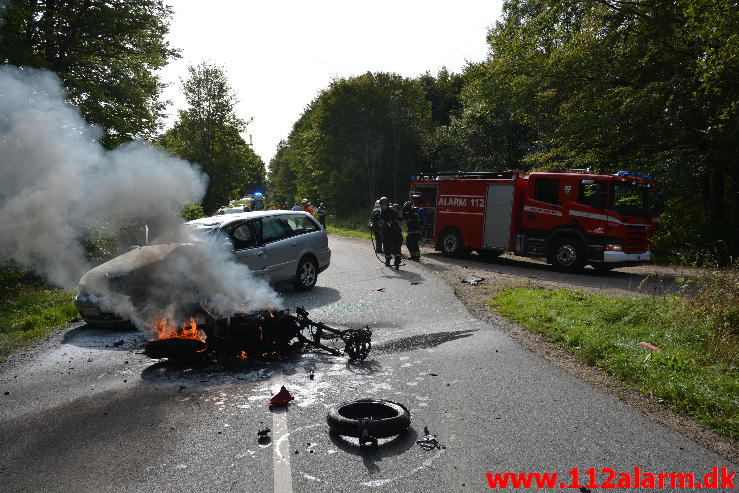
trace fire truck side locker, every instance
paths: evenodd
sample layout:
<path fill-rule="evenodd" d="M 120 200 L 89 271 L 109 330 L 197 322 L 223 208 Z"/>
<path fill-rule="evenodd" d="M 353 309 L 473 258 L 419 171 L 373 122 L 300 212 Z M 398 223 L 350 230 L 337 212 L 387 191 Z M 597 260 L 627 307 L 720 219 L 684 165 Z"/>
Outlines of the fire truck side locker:
<path fill-rule="evenodd" d="M 502 252 L 508 249 L 511 226 L 512 212 L 513 208 L 514 186 L 513 182 L 506 183 L 490 183 L 487 187 L 485 212 L 483 242 L 482 243 L 484 248 Z"/>

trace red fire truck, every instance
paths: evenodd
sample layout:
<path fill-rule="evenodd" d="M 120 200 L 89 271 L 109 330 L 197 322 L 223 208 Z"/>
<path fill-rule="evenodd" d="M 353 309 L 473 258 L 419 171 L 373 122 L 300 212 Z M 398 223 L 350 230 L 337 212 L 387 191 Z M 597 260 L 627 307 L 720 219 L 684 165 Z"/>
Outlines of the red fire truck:
<path fill-rule="evenodd" d="M 560 170 L 553 172 L 536 172 L 526 176 L 521 171 L 493 172 L 443 172 L 412 177 L 411 189 L 418 196 L 417 205 L 423 208 L 427 233 L 433 237 L 437 249 L 447 255 L 458 256 L 475 250 L 481 255 L 496 255 L 509 251 L 521 256 L 545 258 L 547 262 L 564 271 L 579 271 L 588 263 L 598 270 L 606 271 L 616 267 L 651 260 L 648 243 L 658 224 L 665 196 L 650 176 L 623 170 L 613 175 L 595 174 L 585 170 Z"/>

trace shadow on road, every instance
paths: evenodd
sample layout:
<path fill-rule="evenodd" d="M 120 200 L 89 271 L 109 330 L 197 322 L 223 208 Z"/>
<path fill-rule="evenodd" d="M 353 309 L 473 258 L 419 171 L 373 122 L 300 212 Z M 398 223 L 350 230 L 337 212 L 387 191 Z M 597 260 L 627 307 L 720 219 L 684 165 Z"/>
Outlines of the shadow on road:
<path fill-rule="evenodd" d="M 62 343 L 76 346 L 81 348 L 116 351 L 126 351 L 142 349 L 146 341 L 145 335 L 134 328 L 120 329 L 96 328 L 85 324 L 70 330 L 63 336 Z"/>
<path fill-rule="evenodd" d="M 349 439 L 333 432 L 328 433 L 331 441 L 336 447 L 344 452 L 361 457 L 364 465 L 370 474 L 375 474 L 381 471 L 379 464 L 383 459 L 401 455 L 415 445 L 418 434 L 412 427 L 405 432 L 387 441 L 381 441 L 377 447 L 372 446 L 360 447 L 357 439 Z"/>
<path fill-rule="evenodd" d="M 342 298 L 341 294 L 338 290 L 334 288 L 316 285 L 313 289 L 308 291 L 280 290 L 277 292 L 284 297 L 285 306 L 289 308 L 294 308 L 298 306 L 303 306 L 307 311 L 337 302 Z"/>
<path fill-rule="evenodd" d="M 429 349 L 440 345 L 444 343 L 471 336 L 476 330 L 464 330 L 460 331 L 441 332 L 426 334 L 421 334 L 414 336 L 392 340 L 372 348 L 374 352 L 381 354 L 404 352 L 422 349 Z"/>
<path fill-rule="evenodd" d="M 676 294 L 681 288 L 682 284 L 675 282 L 677 278 L 686 277 L 686 273 L 680 273 L 678 269 L 668 268 L 648 264 L 640 266 L 624 267 L 605 273 L 599 272 L 588 266 L 580 274 L 557 272 L 549 265 L 540 260 L 534 259 L 513 258 L 506 256 L 488 258 L 473 254 L 460 258 L 447 257 L 438 252 L 428 252 L 424 255 L 429 261 L 428 266 L 434 271 L 449 271 L 460 267 L 476 270 L 478 274 L 486 272 L 561 284 L 570 284 L 573 289 L 615 289 L 657 296 L 668 294 Z"/>

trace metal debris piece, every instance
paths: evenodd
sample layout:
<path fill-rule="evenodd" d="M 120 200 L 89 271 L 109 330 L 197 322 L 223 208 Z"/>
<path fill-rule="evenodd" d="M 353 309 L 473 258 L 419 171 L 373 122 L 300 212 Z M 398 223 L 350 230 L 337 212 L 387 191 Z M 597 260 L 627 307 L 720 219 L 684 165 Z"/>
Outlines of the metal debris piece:
<path fill-rule="evenodd" d="M 421 448 L 427 451 L 438 449 L 442 449 L 447 448 L 440 444 L 436 437 L 438 435 L 432 435 L 429 431 L 427 426 L 424 426 L 424 438 L 415 442 Z"/>
<path fill-rule="evenodd" d="M 477 285 L 484 281 L 485 279 L 481 277 L 474 275 L 468 275 L 468 276 L 464 278 L 460 277 L 461 282 L 466 283 L 473 285 Z"/>
<path fill-rule="evenodd" d="M 380 288 L 373 288 L 373 291 L 382 292 L 384 292 L 384 289 L 386 289 L 382 287 Z"/>
<path fill-rule="evenodd" d="M 294 400 L 294 398 L 287 389 L 283 385 L 278 393 L 269 400 L 270 405 L 279 406 L 283 406 L 288 405 L 290 401 Z"/>
<path fill-rule="evenodd" d="M 419 285 L 419 282 L 412 281 L 411 283 L 410 281 L 410 285 Z"/>
<path fill-rule="evenodd" d="M 309 378 L 310 380 L 314 380 L 314 370 L 310 370 L 309 373 Z"/>

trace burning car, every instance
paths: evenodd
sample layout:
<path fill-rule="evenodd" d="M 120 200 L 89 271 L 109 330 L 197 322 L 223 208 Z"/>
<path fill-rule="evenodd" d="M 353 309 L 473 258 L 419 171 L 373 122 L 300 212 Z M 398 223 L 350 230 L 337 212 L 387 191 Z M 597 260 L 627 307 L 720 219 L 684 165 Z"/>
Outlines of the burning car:
<path fill-rule="evenodd" d="M 90 270 L 80 280 L 76 304 L 84 321 L 93 326 L 115 326 L 128 325 L 130 319 L 147 320 L 147 313 L 162 314 L 174 320 L 186 320 L 190 313 L 202 311 L 211 312 L 218 316 L 228 316 L 232 313 L 270 307 L 265 284 L 292 284 L 297 290 L 308 290 L 314 287 L 319 273 L 329 267 L 331 254 L 326 233 L 311 215 L 301 211 L 259 211 L 210 217 L 184 223 L 185 241 L 138 247 Z M 244 306 L 244 298 L 253 299 L 252 306 Z"/>

